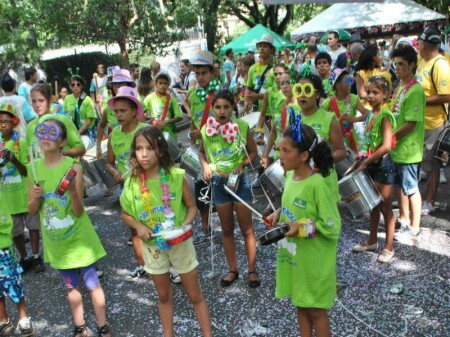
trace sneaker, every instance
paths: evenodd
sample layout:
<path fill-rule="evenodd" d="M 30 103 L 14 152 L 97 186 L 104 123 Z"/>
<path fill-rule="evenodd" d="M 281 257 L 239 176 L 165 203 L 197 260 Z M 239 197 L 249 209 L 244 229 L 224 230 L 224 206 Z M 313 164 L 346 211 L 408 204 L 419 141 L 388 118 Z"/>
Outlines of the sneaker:
<path fill-rule="evenodd" d="M 144 269 L 144 266 L 139 266 L 135 268 L 135 270 L 128 275 L 127 275 L 126 279 L 130 281 L 133 281 L 138 279 L 147 275 L 147 273 Z"/>
<path fill-rule="evenodd" d="M 20 319 L 18 323 L 18 327 L 20 330 L 21 336 L 25 336 L 25 337 L 34 335 L 34 328 L 30 318 L 29 317 L 25 317 L 25 318 Z"/>
<path fill-rule="evenodd" d="M 34 259 L 33 266 L 34 264 L 34 272 L 37 273 L 44 272 L 45 270 L 45 266 L 41 256 L 39 254 L 39 257 Z"/>
<path fill-rule="evenodd" d="M 210 229 L 206 231 L 203 230 L 199 232 L 194 236 L 193 240 L 193 244 L 195 245 L 200 244 L 207 241 L 211 236 L 211 229 Z M 214 236 L 214 232 L 212 232 L 213 234 L 213 238 Z"/>
<path fill-rule="evenodd" d="M 406 230 L 410 228 L 410 222 L 409 222 L 405 220 L 397 220 L 395 223 L 395 230 L 400 231 Z"/>
<path fill-rule="evenodd" d="M 169 276 L 172 283 L 179 284 L 182 282 L 181 278 L 177 272 L 172 268 L 170 268 L 169 272 Z"/>
<path fill-rule="evenodd" d="M 440 183 L 442 184 L 446 184 L 447 182 L 447 180 L 443 169 L 441 167 L 440 172 Z"/>
<path fill-rule="evenodd" d="M 104 272 L 101 270 L 97 270 L 96 273 L 98 278 L 102 278 L 104 276 Z"/>
<path fill-rule="evenodd" d="M 395 240 L 401 243 L 408 244 L 418 240 L 420 233 L 420 228 L 416 233 L 413 229 L 409 229 L 396 233 L 394 233 L 394 240 Z"/>
<path fill-rule="evenodd" d="M 127 241 L 127 245 L 130 246 L 132 246 L 133 245 L 131 236 Z"/>
<path fill-rule="evenodd" d="M 365 243 L 361 244 L 358 244 L 352 247 L 352 251 L 357 252 L 372 251 L 376 251 L 378 248 L 378 243 L 375 243 L 371 245 L 368 245 L 366 241 Z"/>
<path fill-rule="evenodd" d="M 427 175 L 426 172 L 421 170 L 419 174 L 419 182 L 422 181 L 426 180 L 427 179 Z"/>
<path fill-rule="evenodd" d="M 435 208 L 430 202 L 424 201 L 422 205 L 421 214 L 424 215 L 429 215 L 431 212 L 435 211 Z"/>
<path fill-rule="evenodd" d="M 23 270 L 25 272 L 29 271 L 33 266 L 33 258 L 32 256 L 28 256 L 25 258 L 20 258 L 20 259 L 19 263 Z"/>
<path fill-rule="evenodd" d="M 1 322 L 0 325 L 0 336 L 6 335 L 10 333 L 14 328 L 12 323 L 11 322 L 9 318 L 8 318 L 7 322 Z"/>
<path fill-rule="evenodd" d="M 378 257 L 378 262 L 383 263 L 391 263 L 394 257 L 395 253 L 394 251 L 390 251 L 386 249 L 384 249 L 380 254 Z"/>

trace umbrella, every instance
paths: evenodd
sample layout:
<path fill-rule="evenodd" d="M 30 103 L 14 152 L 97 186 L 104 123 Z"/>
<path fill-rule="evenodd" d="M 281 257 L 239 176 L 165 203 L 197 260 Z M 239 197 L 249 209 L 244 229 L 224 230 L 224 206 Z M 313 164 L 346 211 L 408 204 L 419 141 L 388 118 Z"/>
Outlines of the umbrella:
<path fill-rule="evenodd" d="M 339 41 L 343 42 L 350 41 L 351 34 L 345 30 L 341 29 L 337 29 L 339 30 L 333 30 L 333 32 L 337 31 L 339 34 Z M 328 36 L 329 33 L 325 34 L 324 34 L 320 40 L 321 43 L 326 44 Z"/>

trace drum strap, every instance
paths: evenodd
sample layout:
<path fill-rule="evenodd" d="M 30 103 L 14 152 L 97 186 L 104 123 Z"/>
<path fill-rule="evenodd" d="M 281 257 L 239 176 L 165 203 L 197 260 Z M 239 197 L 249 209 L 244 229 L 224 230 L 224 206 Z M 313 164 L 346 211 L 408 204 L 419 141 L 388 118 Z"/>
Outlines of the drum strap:
<path fill-rule="evenodd" d="M 286 126 L 287 116 L 287 108 L 286 103 L 284 103 L 282 108 L 281 115 L 281 123 L 282 131 L 284 131 Z"/>
<path fill-rule="evenodd" d="M 350 142 L 350 146 L 352 150 L 357 151 L 356 140 L 355 142 L 354 136 L 352 131 L 353 129 L 353 124 L 349 127 L 345 127 L 343 122 L 341 118 L 341 114 L 336 100 L 335 96 L 332 96 L 330 100 L 330 107 L 329 105 L 330 110 L 334 112 L 339 120 L 340 125 L 343 137 L 348 136 L 349 142 Z"/>
<path fill-rule="evenodd" d="M 162 121 L 165 121 L 169 108 L 171 99 L 171 95 L 168 93 L 167 92 L 166 99 L 166 100 L 163 112 L 161 118 Z"/>
<path fill-rule="evenodd" d="M 208 96 L 204 110 L 201 122 L 200 129 L 205 125 L 209 115 L 210 108 L 211 106 L 214 93 L 215 92 L 211 91 Z"/>

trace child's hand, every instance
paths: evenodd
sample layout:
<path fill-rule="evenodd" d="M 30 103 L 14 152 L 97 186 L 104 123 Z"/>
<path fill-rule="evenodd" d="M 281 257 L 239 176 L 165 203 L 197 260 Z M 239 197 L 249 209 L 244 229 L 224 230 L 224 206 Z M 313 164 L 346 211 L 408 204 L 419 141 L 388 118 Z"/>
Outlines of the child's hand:
<path fill-rule="evenodd" d="M 281 211 L 277 210 L 267 217 L 267 219 L 271 221 L 272 225 L 272 226 L 265 225 L 267 226 L 265 227 L 273 227 L 277 224 L 279 220 L 279 216 L 280 212 Z"/>
<path fill-rule="evenodd" d="M 43 189 L 39 184 L 35 184 L 37 185 L 34 185 L 32 190 L 33 194 L 33 196 L 34 198 L 38 198 L 39 199 L 43 197 Z"/>
<path fill-rule="evenodd" d="M 261 162 L 261 166 L 265 169 L 270 165 L 269 158 L 267 157 L 262 157 Z"/>
<path fill-rule="evenodd" d="M 122 183 L 124 180 L 122 174 L 116 170 L 115 171 L 113 175 L 113 178 L 115 183 L 118 184 Z"/>
<path fill-rule="evenodd" d="M 239 176 L 242 175 L 243 171 L 244 171 L 243 169 L 243 165 L 242 163 L 238 165 L 233 171 L 235 173 L 239 175 Z"/>
<path fill-rule="evenodd" d="M 144 241 L 148 241 L 151 237 L 152 236 L 152 232 L 149 228 L 142 224 L 140 224 L 136 229 L 137 234 L 140 239 Z"/>
<path fill-rule="evenodd" d="M 343 114 L 341 117 L 341 120 L 344 122 L 353 123 L 353 119 L 351 115 L 347 114 Z"/>
<path fill-rule="evenodd" d="M 167 121 L 161 121 L 163 120 L 159 121 L 158 122 L 158 128 L 162 129 L 163 128 L 167 125 Z"/>
<path fill-rule="evenodd" d="M 209 168 L 209 164 L 207 168 L 203 170 L 203 178 L 205 181 L 206 182 L 210 182 L 212 177 L 212 171 L 210 167 Z"/>
<path fill-rule="evenodd" d="M 294 237 L 298 236 L 299 228 L 300 228 L 300 224 L 297 222 L 288 222 L 290 223 L 286 223 L 290 226 L 290 230 L 284 235 L 287 237 Z"/>
<path fill-rule="evenodd" d="M 201 139 L 201 134 L 199 130 L 191 130 L 189 134 L 191 141 L 194 142 L 197 140 Z"/>

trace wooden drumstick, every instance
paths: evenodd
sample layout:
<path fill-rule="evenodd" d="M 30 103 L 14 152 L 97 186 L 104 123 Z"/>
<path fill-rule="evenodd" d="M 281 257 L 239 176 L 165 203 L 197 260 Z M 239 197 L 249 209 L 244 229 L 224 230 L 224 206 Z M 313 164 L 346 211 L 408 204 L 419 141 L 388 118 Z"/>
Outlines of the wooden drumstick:
<path fill-rule="evenodd" d="M 360 161 L 360 159 L 356 159 L 356 161 L 345 171 L 344 176 L 345 176 L 351 172 L 352 172 L 355 167 Z"/>

